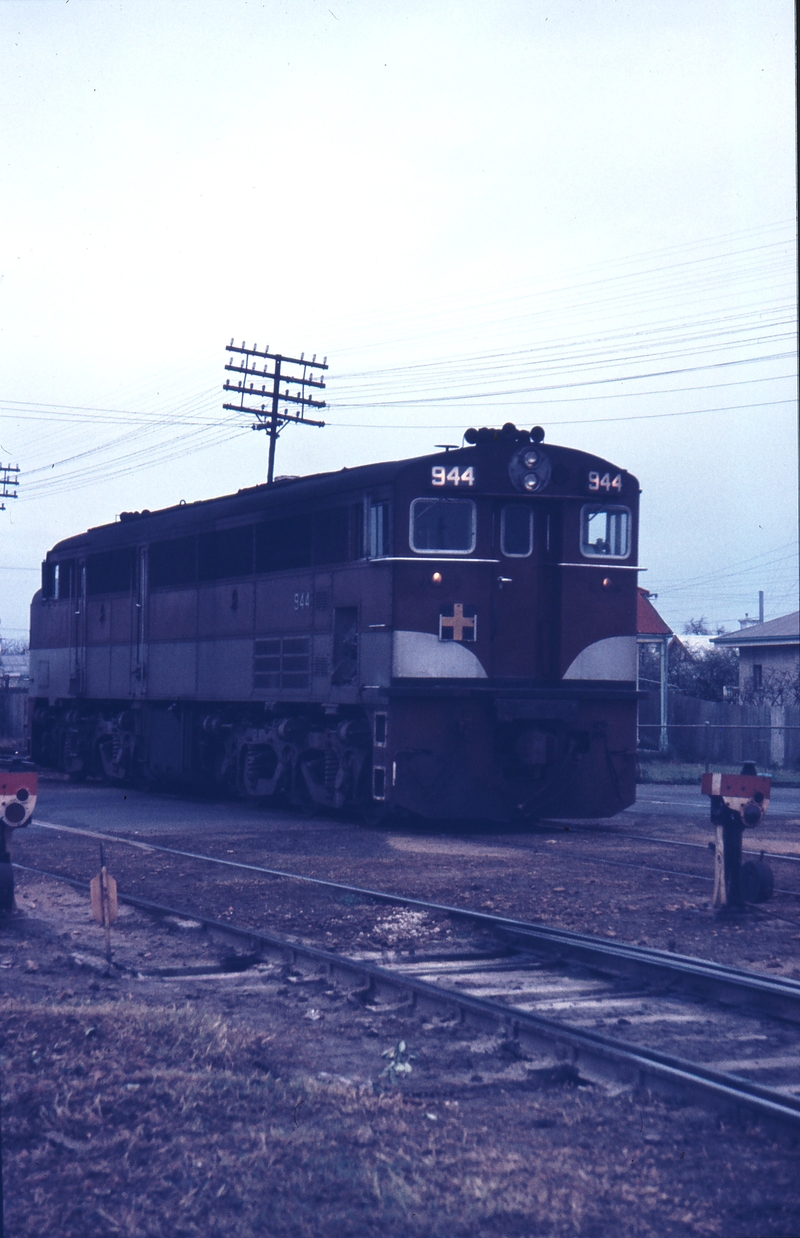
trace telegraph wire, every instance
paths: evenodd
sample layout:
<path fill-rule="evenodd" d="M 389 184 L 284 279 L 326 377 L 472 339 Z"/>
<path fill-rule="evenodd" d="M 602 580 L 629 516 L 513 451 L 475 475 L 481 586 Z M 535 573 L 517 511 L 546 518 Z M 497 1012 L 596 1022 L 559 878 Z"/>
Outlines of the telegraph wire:
<path fill-rule="evenodd" d="M 696 416 L 710 413 L 744 411 L 776 405 L 797 403 L 793 397 L 784 399 L 706 409 L 685 410 L 662 413 L 628 414 L 618 417 L 596 417 L 567 420 L 549 421 L 553 429 L 567 426 L 604 424 L 620 422 L 663 419 L 687 416 Z M 371 428 L 385 430 L 457 431 L 460 427 L 452 425 L 411 424 L 405 425 L 387 424 L 330 422 L 331 428 Z"/>
<path fill-rule="evenodd" d="M 550 390 L 563 390 L 572 388 L 605 385 L 623 382 L 628 383 L 644 379 L 669 377 L 675 375 L 783 359 L 795 356 L 795 351 L 786 351 L 753 358 L 743 358 L 704 364 L 699 366 L 679 367 L 630 375 L 617 375 L 609 377 L 523 388 L 502 392 L 472 392 L 450 396 L 434 396 L 417 399 L 411 397 L 388 401 L 371 400 L 368 404 L 348 403 L 344 401 L 330 401 L 330 408 L 390 407 L 414 404 L 448 403 L 470 399 L 504 398 L 510 395 L 533 394 Z"/>
<path fill-rule="evenodd" d="M 513 339 L 545 315 L 549 323 L 570 313 L 572 334 L 514 348 L 507 347 L 393 367 L 341 373 L 333 381 L 342 398 L 332 403 L 333 409 L 384 409 L 454 404 L 463 409 L 504 400 L 517 407 L 708 390 L 737 385 L 737 381 L 649 391 L 601 391 L 602 387 L 768 362 L 795 356 L 789 351 L 625 374 L 618 371 L 652 361 L 749 349 L 786 338 L 778 329 L 795 321 L 782 316 L 794 303 L 782 294 L 764 302 L 778 279 L 786 288 L 787 256 L 794 251 L 794 236 L 772 240 L 794 221 L 780 222 L 563 271 L 532 291 L 510 285 L 476 297 L 454 294 L 420 306 L 401 307 L 378 324 L 385 333 L 393 323 L 413 322 L 417 340 L 475 329 L 464 324 L 494 314 L 489 331 L 508 330 Z M 138 468 L 144 458 L 150 466 L 215 447 L 241 432 L 234 421 L 221 421 L 215 407 L 203 407 L 219 394 L 216 386 L 180 400 L 162 399 L 160 408 L 138 413 L 127 409 L 0 400 L 0 412 L 10 419 L 17 412 L 21 423 L 43 421 L 60 427 L 65 457 L 27 470 L 33 493 L 52 493 L 96 479 L 103 456 L 103 479 L 124 476 Z M 592 422 L 632 421 L 759 409 L 791 402 L 786 399 L 704 409 L 593 418 Z M 69 453 L 67 440 L 74 426 L 87 424 L 129 426 L 125 433 Z M 575 333 L 575 306 L 584 315 L 612 314 L 620 326 L 611 331 Z M 453 430 L 459 427 L 332 422 L 339 428 Z M 665 305 L 690 295 L 698 309 L 694 315 L 665 316 Z M 711 308 L 746 291 L 750 303 L 726 313 Z M 189 364 L 159 371 L 159 387 L 171 387 Z M 365 354 L 383 345 L 362 341 L 335 351 L 340 355 Z M 784 374 L 744 379 L 741 384 L 792 377 Z M 546 401 L 523 399 L 547 392 L 565 393 Z M 595 371 L 595 376 L 555 381 L 558 374 L 573 375 Z M 430 331 L 423 325 L 434 317 L 448 325 Z M 156 380 L 152 376 L 133 387 L 142 391 Z M 564 426 L 586 424 L 586 419 L 553 423 Z M 395 398 L 382 398 L 389 382 Z M 583 387 L 589 394 L 564 394 Z M 596 373 L 615 368 L 616 376 Z M 656 304 L 662 313 L 654 323 Z"/>

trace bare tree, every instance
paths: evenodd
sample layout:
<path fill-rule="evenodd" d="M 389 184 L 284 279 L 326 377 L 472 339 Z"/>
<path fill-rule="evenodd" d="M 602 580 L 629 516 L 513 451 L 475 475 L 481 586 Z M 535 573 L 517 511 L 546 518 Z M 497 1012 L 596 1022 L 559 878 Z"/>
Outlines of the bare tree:
<path fill-rule="evenodd" d="M 4 639 L 0 638 L 0 654 L 19 655 L 27 654 L 29 651 L 29 646 L 28 641 L 17 639 Z"/>
<path fill-rule="evenodd" d="M 669 686 L 690 696 L 711 701 L 721 701 L 727 698 L 725 690 L 738 684 L 739 658 L 736 649 L 714 648 L 709 650 L 691 654 L 687 657 L 670 659 Z"/>
<path fill-rule="evenodd" d="M 781 670 L 772 670 L 764 669 L 761 684 L 757 687 L 750 683 L 741 690 L 740 699 L 743 704 L 749 704 L 773 706 L 783 706 L 800 704 L 800 673 L 789 669 Z"/>

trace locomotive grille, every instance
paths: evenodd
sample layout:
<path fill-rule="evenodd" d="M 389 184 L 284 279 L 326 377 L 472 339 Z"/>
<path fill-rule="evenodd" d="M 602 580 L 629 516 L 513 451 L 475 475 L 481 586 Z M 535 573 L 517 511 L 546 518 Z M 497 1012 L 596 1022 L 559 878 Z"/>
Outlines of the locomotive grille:
<path fill-rule="evenodd" d="M 310 637 L 287 637 L 257 640 L 254 643 L 253 674 L 253 690 L 274 689 L 301 689 L 310 687 Z"/>

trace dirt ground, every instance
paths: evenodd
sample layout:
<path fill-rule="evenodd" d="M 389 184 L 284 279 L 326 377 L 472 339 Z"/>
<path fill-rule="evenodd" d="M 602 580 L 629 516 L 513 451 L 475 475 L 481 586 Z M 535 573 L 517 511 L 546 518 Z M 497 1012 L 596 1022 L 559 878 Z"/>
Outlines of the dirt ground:
<path fill-rule="evenodd" d="M 771 903 L 723 919 L 711 910 L 713 859 L 706 846 L 713 836 L 707 818 L 642 816 L 619 818 L 607 823 L 545 823 L 514 832 L 482 832 L 474 827 L 431 830 L 410 825 L 369 829 L 353 822 L 267 811 L 254 819 L 226 815 L 224 806 L 156 800 L 164 818 L 157 828 L 136 828 L 148 808 L 148 799 L 117 792 L 119 805 L 101 788 L 111 827 L 132 839 L 349 884 L 534 921 L 789 976 L 800 976 L 800 818 L 776 813 L 745 837 L 745 846 L 793 856 L 798 861 L 773 861 L 776 891 Z M 383 931 L 381 910 L 358 896 L 343 896 L 298 883 L 110 843 L 107 859 L 122 888 L 170 906 L 180 905 L 210 917 L 280 931 L 335 949 L 402 946 L 402 932 Z M 98 843 L 79 834 L 34 829 L 16 832 L 14 859 L 87 880 L 98 867 Z M 60 791 L 61 822 L 81 828 L 84 789 Z"/>
<path fill-rule="evenodd" d="M 70 1238 L 286 1235 L 386 1235 L 419 1238 L 645 1235 L 781 1236 L 800 1235 L 798 1148 L 758 1127 L 725 1123 L 698 1107 L 584 1084 L 552 1060 L 533 1060 L 501 1037 L 403 1006 L 366 1007 L 346 989 L 274 965 L 224 972 L 231 943 L 208 936 L 188 916 L 159 921 L 125 906 L 113 931 L 114 968 L 104 965 L 102 931 L 90 920 L 87 897 L 66 885 L 20 873 L 17 911 L 0 925 L 0 1007 L 2 1011 L 2 1122 L 7 1234 L 13 1238 L 57 1234 Z M 795 975 L 800 922 L 795 873 L 781 870 L 771 912 L 718 921 L 708 907 L 710 860 L 704 853 L 560 827 L 519 836 L 488 837 L 363 829 L 328 821 L 265 817 L 263 827 L 206 834 L 193 847 L 235 859 L 532 918 Z M 216 917 L 270 928 L 334 948 L 391 955 L 447 941 L 451 922 L 350 895 L 317 893 L 296 883 L 205 866 L 109 843 L 108 862 L 123 889 Z M 97 868 L 97 843 L 62 831 L 32 830 L 14 840 L 14 859 L 87 879 Z M 775 850 L 795 848 L 796 826 L 775 825 Z M 165 831 L 146 840 L 190 848 L 185 833 Z M 695 825 L 677 823 L 674 836 L 690 842 Z"/>

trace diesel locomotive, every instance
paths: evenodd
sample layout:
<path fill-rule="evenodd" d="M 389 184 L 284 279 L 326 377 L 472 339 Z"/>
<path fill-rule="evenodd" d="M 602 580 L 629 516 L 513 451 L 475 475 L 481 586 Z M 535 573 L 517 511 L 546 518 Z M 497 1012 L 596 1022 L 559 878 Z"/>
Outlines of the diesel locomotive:
<path fill-rule="evenodd" d="M 179 784 L 268 801 L 424 817 L 507 821 L 526 818 L 611 815 L 634 802 L 636 766 L 636 568 L 639 486 L 635 477 L 608 461 L 581 451 L 545 444 L 543 430 L 469 429 L 462 447 L 425 456 L 276 481 L 227 496 L 151 511 L 123 512 L 118 520 L 60 542 L 47 555 L 31 611 L 30 741 L 33 760 L 80 778 Z"/>

